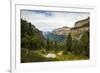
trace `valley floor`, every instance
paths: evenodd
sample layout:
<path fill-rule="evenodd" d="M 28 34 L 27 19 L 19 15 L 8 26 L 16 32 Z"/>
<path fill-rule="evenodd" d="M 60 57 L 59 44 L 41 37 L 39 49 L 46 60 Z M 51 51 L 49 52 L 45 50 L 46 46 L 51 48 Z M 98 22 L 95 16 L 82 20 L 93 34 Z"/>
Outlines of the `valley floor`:
<path fill-rule="evenodd" d="M 58 52 L 52 51 L 45 51 L 44 49 L 40 50 L 36 50 L 36 51 L 26 49 L 22 49 L 21 56 L 21 62 L 24 63 L 37 62 L 42 62 L 55 61 L 67 61 L 80 60 L 88 60 L 89 58 L 89 57 L 81 55 L 75 55 L 68 53 L 70 54 L 63 54 L 63 51 L 56 51 Z"/>

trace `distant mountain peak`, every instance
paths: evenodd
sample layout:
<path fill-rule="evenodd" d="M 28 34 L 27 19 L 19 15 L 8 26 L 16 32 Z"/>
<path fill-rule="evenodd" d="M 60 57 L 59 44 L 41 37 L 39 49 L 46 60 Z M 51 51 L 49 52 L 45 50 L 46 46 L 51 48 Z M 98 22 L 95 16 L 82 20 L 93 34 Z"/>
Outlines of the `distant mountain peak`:
<path fill-rule="evenodd" d="M 49 31 L 42 31 L 43 36 L 44 36 L 47 40 L 48 34 L 52 33 Z"/>

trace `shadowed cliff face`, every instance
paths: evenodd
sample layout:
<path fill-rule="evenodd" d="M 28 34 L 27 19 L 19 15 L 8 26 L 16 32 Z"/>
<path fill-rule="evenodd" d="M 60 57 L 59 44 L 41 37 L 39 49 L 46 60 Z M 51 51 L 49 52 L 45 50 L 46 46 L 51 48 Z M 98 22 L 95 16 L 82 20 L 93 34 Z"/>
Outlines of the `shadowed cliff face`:
<path fill-rule="evenodd" d="M 39 47 L 44 40 L 45 40 L 44 36 L 43 36 L 41 31 L 37 29 L 34 25 L 30 23 L 25 20 L 21 19 L 21 47 L 24 48 L 34 49 L 34 50 L 39 48 Z"/>
<path fill-rule="evenodd" d="M 26 35 L 32 36 L 35 37 L 35 36 L 39 38 L 44 39 L 44 38 L 41 31 L 34 26 L 34 25 L 29 22 L 25 20 L 21 19 L 21 37 L 26 37 Z"/>

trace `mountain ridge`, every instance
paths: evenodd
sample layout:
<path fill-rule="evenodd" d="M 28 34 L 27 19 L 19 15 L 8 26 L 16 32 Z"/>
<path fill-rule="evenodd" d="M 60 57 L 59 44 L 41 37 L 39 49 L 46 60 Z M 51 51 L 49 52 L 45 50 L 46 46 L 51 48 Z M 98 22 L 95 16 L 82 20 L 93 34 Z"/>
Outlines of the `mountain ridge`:
<path fill-rule="evenodd" d="M 59 35 L 65 35 L 65 36 L 69 34 L 70 32 L 72 36 L 73 37 L 77 38 L 85 31 L 89 31 L 89 22 L 90 18 L 88 16 L 88 18 L 81 20 L 80 20 L 76 22 L 75 23 L 74 27 L 70 27 L 64 26 L 64 27 L 53 30 L 53 33 Z"/>

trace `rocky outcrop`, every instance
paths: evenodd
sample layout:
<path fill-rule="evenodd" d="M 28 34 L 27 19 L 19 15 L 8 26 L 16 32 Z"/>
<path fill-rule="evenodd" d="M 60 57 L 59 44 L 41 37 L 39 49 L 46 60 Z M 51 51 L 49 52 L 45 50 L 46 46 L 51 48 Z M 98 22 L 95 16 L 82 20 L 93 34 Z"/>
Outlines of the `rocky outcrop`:
<path fill-rule="evenodd" d="M 64 27 L 56 29 L 52 32 L 55 34 L 60 35 L 68 35 L 66 34 L 70 33 L 71 28 L 67 27 Z"/>
<path fill-rule="evenodd" d="M 76 22 L 74 27 L 70 28 L 71 27 L 65 27 L 59 28 L 54 30 L 53 33 L 59 35 L 68 35 L 70 32 L 73 38 L 79 38 L 82 33 L 86 31 L 89 31 L 89 24 L 90 18 L 89 17 L 83 20 L 81 20 Z"/>
<path fill-rule="evenodd" d="M 89 26 L 89 22 L 90 18 L 89 17 L 83 20 L 81 20 L 76 22 L 74 27 L 76 28 L 79 27 L 85 26 Z"/>
<path fill-rule="evenodd" d="M 71 29 L 71 35 L 76 38 L 79 38 L 83 32 L 84 34 L 85 31 L 89 31 L 89 24 L 90 18 L 88 17 L 87 19 L 81 20 L 76 22 L 74 27 L 72 28 Z"/>

